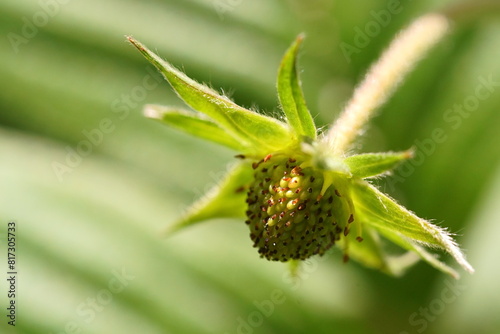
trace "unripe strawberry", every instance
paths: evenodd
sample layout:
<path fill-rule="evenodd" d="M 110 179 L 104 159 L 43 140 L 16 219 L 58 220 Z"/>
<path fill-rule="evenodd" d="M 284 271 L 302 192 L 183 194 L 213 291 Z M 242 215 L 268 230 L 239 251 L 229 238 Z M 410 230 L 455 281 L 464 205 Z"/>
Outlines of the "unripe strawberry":
<path fill-rule="evenodd" d="M 299 167 L 305 162 L 283 155 L 268 156 L 259 162 L 253 164 L 254 171 L 254 179 L 249 188 L 247 199 L 248 207 L 246 214 L 248 218 L 246 222 L 251 230 L 250 236 L 262 257 L 277 261 L 287 261 L 291 259 L 305 259 L 316 254 L 322 255 L 342 237 L 348 235 L 350 225 L 354 219 L 349 197 L 345 187 L 341 184 L 340 179 L 333 178 L 333 184 L 324 186 L 324 172 L 312 167 Z"/>
<path fill-rule="evenodd" d="M 277 81 L 278 97 L 283 115 L 279 119 L 266 116 L 241 107 L 225 96 L 191 79 L 132 38 L 127 38 L 150 62 L 158 68 L 180 97 L 197 112 L 168 107 L 148 106 L 145 110 L 146 115 L 191 134 L 236 150 L 243 161 L 233 167 L 226 177 L 204 197 L 194 204 L 173 227 L 172 231 L 212 218 L 241 216 L 245 194 L 243 190 L 249 186 L 246 202 L 250 236 L 262 257 L 275 261 L 302 260 L 316 254 L 322 255 L 340 239 L 345 261 L 350 253 L 362 263 L 397 275 L 413 262 L 390 256 L 385 251 L 377 233 L 407 250 L 414 252 L 433 266 L 457 278 L 459 274 L 424 249 L 421 245 L 443 249 L 454 257 L 463 268 L 472 273 L 473 269 L 446 230 L 418 217 L 378 190 L 367 179 L 385 174 L 403 161 L 412 157 L 412 151 L 379 153 L 350 154 L 349 149 L 375 109 L 381 105 L 418 58 L 447 31 L 448 21 L 444 16 L 433 14 L 424 16 L 405 30 L 384 54 L 381 60 L 371 69 L 338 119 L 327 131 L 320 134 L 306 105 L 299 78 L 296 59 L 303 36 L 299 36 L 285 54 L 279 68 Z M 364 244 L 348 247 L 350 225 L 355 225 L 356 239 L 361 242 L 363 234 L 368 239 Z M 267 152 L 275 152 L 250 166 L 246 157 L 262 157 Z"/>
<path fill-rule="evenodd" d="M 285 54 L 279 68 L 277 81 L 278 97 L 283 115 L 277 119 L 241 107 L 225 96 L 191 79 L 132 38 L 127 38 L 150 62 L 158 68 L 177 93 L 195 112 L 170 107 L 148 106 L 145 110 L 146 115 L 191 134 L 236 150 L 243 161 L 235 165 L 224 179 L 205 196 L 195 203 L 173 227 L 172 231 L 212 218 L 240 218 L 244 204 L 244 190 L 249 186 L 246 202 L 250 236 L 262 257 L 275 261 L 302 260 L 316 254 L 322 255 L 339 240 L 346 261 L 350 251 L 354 258 L 364 264 L 398 275 L 413 262 L 387 255 L 377 233 L 408 251 L 414 252 L 433 266 L 457 278 L 459 274 L 424 249 L 421 245 L 442 249 L 454 257 L 463 268 L 472 273 L 474 270 L 450 235 L 446 230 L 418 217 L 381 192 L 366 179 L 384 175 L 403 161 L 412 157 L 412 151 L 398 152 L 351 154 L 350 147 L 373 113 L 387 98 L 418 58 L 447 31 L 449 21 L 442 15 L 430 14 L 421 18 L 404 31 L 384 54 L 380 62 L 373 66 L 338 119 L 326 132 L 320 133 L 307 107 L 301 87 L 297 67 L 297 53 L 304 36 L 300 35 Z M 356 239 L 362 242 L 362 235 L 368 239 L 364 244 L 352 246 L 347 238 L 351 225 L 355 225 Z M 246 157 L 262 157 L 267 152 L 275 152 L 250 166 Z"/>

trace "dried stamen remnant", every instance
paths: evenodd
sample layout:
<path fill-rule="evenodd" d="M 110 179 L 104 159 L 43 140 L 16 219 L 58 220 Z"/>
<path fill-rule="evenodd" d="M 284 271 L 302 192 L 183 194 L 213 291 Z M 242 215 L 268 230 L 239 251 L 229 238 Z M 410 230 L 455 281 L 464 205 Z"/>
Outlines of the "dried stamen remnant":
<path fill-rule="evenodd" d="M 322 255 L 342 237 L 349 233 L 348 226 L 354 218 L 353 213 L 349 211 L 348 196 L 339 196 L 339 192 L 335 187 L 335 182 L 320 196 L 324 181 L 323 172 L 312 167 L 301 168 L 302 161 L 294 157 L 287 157 L 283 155 L 268 156 L 253 165 L 254 169 L 254 180 L 249 188 L 247 199 L 248 206 L 247 215 L 251 238 L 262 257 L 276 261 L 287 261 L 291 259 L 306 259 L 313 255 Z"/>

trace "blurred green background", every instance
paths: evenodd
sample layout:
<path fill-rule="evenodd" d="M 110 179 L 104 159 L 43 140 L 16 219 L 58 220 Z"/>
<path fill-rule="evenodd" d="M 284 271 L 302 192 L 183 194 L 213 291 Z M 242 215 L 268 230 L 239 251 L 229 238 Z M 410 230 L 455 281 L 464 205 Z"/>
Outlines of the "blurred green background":
<path fill-rule="evenodd" d="M 368 67 L 399 30 L 423 13 L 460 4 L 452 0 L 275 1 L 263 0 L 21 0 L 0 1 L 0 217 L 2 268 L 6 268 L 6 233 L 8 221 L 17 222 L 18 292 L 17 327 L 7 326 L 7 280 L 1 279 L 1 333 L 110 333 L 492 333 L 500 333 L 499 244 L 495 236 L 500 233 L 500 148 L 500 92 L 500 15 L 488 9 L 486 14 L 469 9 L 459 9 L 453 31 L 414 71 L 372 123 L 359 146 L 360 152 L 402 150 L 416 144 L 422 157 L 398 168 L 393 178 L 377 181 L 380 187 L 421 216 L 451 228 L 477 272 L 456 281 L 420 262 L 401 278 L 392 278 L 354 263 L 342 264 L 339 250 L 304 267 L 301 281 L 291 282 L 284 265 L 260 260 L 242 221 L 214 221 L 191 227 L 165 240 L 160 231 L 180 215 L 187 206 L 219 180 L 235 153 L 177 132 L 142 117 L 141 108 L 146 102 L 182 106 L 181 102 L 134 48 L 125 42 L 124 34 L 132 35 L 196 79 L 229 93 L 237 103 L 276 115 L 275 77 L 281 56 L 299 32 L 307 33 L 300 60 L 305 94 L 317 124 L 325 126 L 335 118 Z M 443 129 L 447 139 L 442 143 L 430 142 L 434 129 Z"/>

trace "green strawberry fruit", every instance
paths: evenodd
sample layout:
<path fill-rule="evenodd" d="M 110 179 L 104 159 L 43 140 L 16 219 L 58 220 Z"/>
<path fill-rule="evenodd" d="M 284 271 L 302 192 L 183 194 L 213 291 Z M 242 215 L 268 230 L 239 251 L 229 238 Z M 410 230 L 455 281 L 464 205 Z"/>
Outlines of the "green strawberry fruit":
<path fill-rule="evenodd" d="M 343 236 L 347 236 L 350 229 L 350 224 L 355 220 L 349 195 L 346 187 L 339 178 L 333 177 L 332 184 L 325 183 L 325 172 L 312 167 L 303 167 L 305 163 L 295 158 L 282 155 L 269 155 L 259 162 L 253 164 L 254 172 L 254 179 L 249 189 L 246 201 L 248 205 L 246 224 L 250 227 L 250 236 L 262 257 L 276 261 L 287 261 L 293 259 L 304 259 L 317 254 L 322 255 Z"/>

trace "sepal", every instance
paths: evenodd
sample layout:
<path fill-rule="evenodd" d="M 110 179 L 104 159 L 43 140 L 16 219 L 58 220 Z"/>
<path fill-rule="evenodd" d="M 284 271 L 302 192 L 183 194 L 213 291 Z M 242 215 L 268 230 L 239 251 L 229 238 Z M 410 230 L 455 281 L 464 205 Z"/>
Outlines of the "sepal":
<path fill-rule="evenodd" d="M 263 154 L 274 151 L 290 143 L 295 139 L 288 125 L 276 119 L 252 111 L 239 106 L 225 96 L 219 94 L 211 88 L 196 82 L 148 49 L 142 44 L 131 37 L 127 39 L 142 53 L 145 58 L 159 70 L 171 85 L 180 98 L 192 108 L 207 115 L 219 126 L 229 132 L 232 137 L 236 138 L 247 147 L 252 147 L 252 150 L 244 153 L 258 153 Z"/>
<path fill-rule="evenodd" d="M 369 153 L 350 156 L 345 159 L 344 162 L 349 168 L 352 175 L 362 179 L 377 176 L 388 172 L 395 168 L 402 162 L 413 157 L 413 149 L 401 152 L 375 153 Z"/>
<path fill-rule="evenodd" d="M 392 199 L 386 195 L 380 192 L 377 188 L 365 181 L 357 180 L 352 183 L 352 190 L 351 195 L 356 205 L 356 212 L 365 224 L 374 228 L 388 237 L 390 237 L 394 234 L 408 239 L 414 244 L 418 244 L 433 248 L 439 248 L 444 250 L 454 257 L 457 262 L 467 271 L 471 273 L 475 271 L 474 270 L 450 235 L 447 231 L 425 220 L 418 217 L 403 207 L 398 204 Z M 398 240 L 394 237 L 390 239 Z M 428 260 L 425 256 L 423 260 Z"/>
<path fill-rule="evenodd" d="M 202 139 L 208 140 L 227 147 L 240 152 L 246 151 L 247 147 L 236 139 L 228 134 L 225 130 L 209 119 L 202 114 L 178 108 L 173 108 L 156 105 L 146 105 L 143 111 L 145 116 L 182 131 Z"/>
<path fill-rule="evenodd" d="M 171 225 L 167 232 L 173 232 L 202 221 L 217 218 L 241 218 L 245 216 L 246 205 L 245 200 L 247 193 L 247 188 L 253 177 L 253 170 L 247 163 L 240 163 L 232 167 L 224 179 L 190 207 L 186 211 L 179 220 Z"/>
<path fill-rule="evenodd" d="M 389 275 L 398 277 L 404 274 L 406 270 L 415 264 L 419 259 L 418 255 L 411 253 L 406 253 L 402 255 L 390 255 L 385 251 L 383 241 L 375 229 L 369 226 L 364 225 L 362 235 L 362 242 L 357 241 L 354 234 L 350 234 L 347 238 L 340 241 L 339 248 L 348 254 L 349 258 L 353 259 L 367 267 L 379 270 Z"/>
<path fill-rule="evenodd" d="M 301 87 L 297 69 L 297 55 L 300 45 L 304 39 L 303 35 L 299 35 L 293 44 L 286 52 L 283 58 L 278 72 L 277 83 L 277 87 L 279 100 L 288 122 L 298 136 L 305 136 L 314 139 L 316 138 L 316 128 L 314 124 L 313 119 L 307 107 Z"/>

